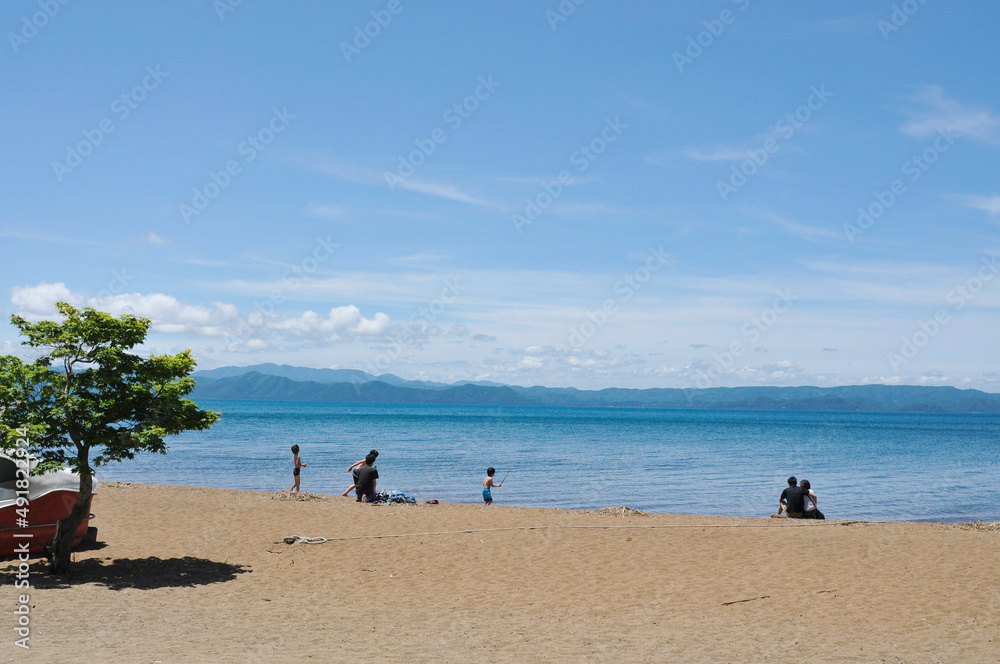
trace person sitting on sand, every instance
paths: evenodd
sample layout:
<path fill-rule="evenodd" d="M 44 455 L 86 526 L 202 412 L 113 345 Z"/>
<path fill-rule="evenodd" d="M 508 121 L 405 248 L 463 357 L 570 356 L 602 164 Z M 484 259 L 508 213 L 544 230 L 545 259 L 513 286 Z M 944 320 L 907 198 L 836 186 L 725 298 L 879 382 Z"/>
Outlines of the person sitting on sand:
<path fill-rule="evenodd" d="M 487 476 L 483 482 L 483 490 L 482 494 L 486 506 L 491 505 L 493 501 L 490 488 L 495 487 L 499 488 L 502 484 L 502 480 L 500 484 L 494 484 L 493 478 L 496 470 L 492 467 L 487 468 Z"/>
<path fill-rule="evenodd" d="M 364 461 L 365 465 L 359 468 L 356 486 L 357 502 L 368 502 L 375 496 L 376 488 L 376 481 L 379 476 L 378 471 L 373 465 L 376 458 L 374 454 L 368 454 Z"/>
<path fill-rule="evenodd" d="M 783 490 L 779 499 L 779 506 L 777 514 L 779 517 L 784 509 L 788 518 L 803 518 L 804 506 L 803 496 L 804 492 L 802 488 L 797 485 L 797 478 L 793 476 L 788 478 L 788 487 Z"/>
<path fill-rule="evenodd" d="M 803 492 L 804 510 L 803 518 L 820 519 L 825 521 L 825 516 L 818 509 L 818 503 L 816 494 L 811 490 L 811 486 L 809 480 L 803 479 L 799 485 Z"/>
<path fill-rule="evenodd" d="M 296 444 L 291 447 L 294 457 L 294 467 L 293 471 L 294 483 L 290 491 L 295 492 L 300 491 L 300 469 L 308 465 L 302 462 L 299 453 L 299 446 Z"/>
<path fill-rule="evenodd" d="M 359 469 L 365 465 L 365 459 L 363 459 L 351 465 L 347 470 L 352 473 L 353 484 L 341 495 L 345 497 L 348 496 L 351 491 L 356 489 L 358 479 Z M 369 454 L 377 458 L 379 451 L 372 449 Z"/>

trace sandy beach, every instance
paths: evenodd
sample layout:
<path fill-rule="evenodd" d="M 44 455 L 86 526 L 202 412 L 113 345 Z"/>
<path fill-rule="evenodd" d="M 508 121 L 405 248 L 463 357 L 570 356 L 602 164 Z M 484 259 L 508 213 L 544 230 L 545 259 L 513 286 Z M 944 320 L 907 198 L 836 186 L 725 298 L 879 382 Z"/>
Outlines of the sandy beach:
<path fill-rule="evenodd" d="M 627 513 L 620 508 L 594 512 L 454 504 L 366 505 L 349 498 L 133 484 L 102 484 L 93 505 L 100 543 L 74 555 L 75 575 L 68 583 L 46 577 L 42 559 L 32 559 L 30 652 L 14 646 L 14 615 L 7 611 L 2 662 L 44 662 L 457 662 L 990 662 L 1000 662 L 1000 532 L 995 527 L 916 523 L 812 522 Z M 16 561 L 0 562 L 4 597 L 13 597 Z M 282 538 L 294 536 L 335 538 L 322 544 L 286 544 Z"/>

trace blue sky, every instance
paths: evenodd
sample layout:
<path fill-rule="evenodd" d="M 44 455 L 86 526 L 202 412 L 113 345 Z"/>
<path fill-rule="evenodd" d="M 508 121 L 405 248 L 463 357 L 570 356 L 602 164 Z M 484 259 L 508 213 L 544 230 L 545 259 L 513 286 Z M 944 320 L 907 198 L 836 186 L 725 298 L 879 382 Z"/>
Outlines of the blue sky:
<path fill-rule="evenodd" d="M 55 300 L 152 318 L 146 353 L 194 349 L 201 368 L 274 362 L 303 366 L 351 368 L 440 381 L 477 380 L 587 388 L 896 383 L 999 389 L 1000 224 L 1000 88 L 994 59 L 1000 6 L 992 2 L 625 2 L 260 2 L 82 3 L 7 1 L 0 10 L 4 155 L 0 168 L 0 254 L 4 271 L 2 352 L 26 355 L 8 317 L 51 318 Z"/>

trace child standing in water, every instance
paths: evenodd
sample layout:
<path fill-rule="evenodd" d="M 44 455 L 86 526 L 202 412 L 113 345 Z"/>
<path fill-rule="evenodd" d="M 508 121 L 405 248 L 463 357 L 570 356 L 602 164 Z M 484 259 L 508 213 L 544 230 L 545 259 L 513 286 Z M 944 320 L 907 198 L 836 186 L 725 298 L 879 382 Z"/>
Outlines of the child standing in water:
<path fill-rule="evenodd" d="M 495 487 L 499 488 L 502 484 L 502 480 L 500 484 L 494 484 L 493 478 L 496 470 L 492 467 L 487 468 L 487 476 L 483 482 L 483 497 L 485 505 L 491 505 L 493 501 L 490 488 Z"/>
<path fill-rule="evenodd" d="M 302 462 L 299 456 L 299 446 L 296 444 L 291 447 L 294 457 L 294 467 L 293 471 L 294 483 L 290 491 L 295 492 L 300 491 L 300 469 L 308 465 Z"/>

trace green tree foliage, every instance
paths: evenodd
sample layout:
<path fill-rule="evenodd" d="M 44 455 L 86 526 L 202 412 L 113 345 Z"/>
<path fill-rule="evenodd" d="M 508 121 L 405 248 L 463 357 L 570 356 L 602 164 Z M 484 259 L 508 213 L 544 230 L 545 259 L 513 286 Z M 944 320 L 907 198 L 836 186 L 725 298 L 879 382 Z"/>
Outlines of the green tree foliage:
<path fill-rule="evenodd" d="M 19 316 L 11 316 L 11 323 L 20 330 L 28 347 L 48 349 L 47 353 L 30 363 L 13 356 L 0 356 L 0 446 L 10 449 L 27 427 L 28 451 L 41 460 L 34 474 L 67 466 L 80 476 L 80 494 L 72 513 L 60 522 L 50 552 L 53 574 L 68 573 L 73 536 L 87 514 L 96 466 L 132 458 L 139 452 L 166 453 L 165 437 L 187 430 L 207 430 L 219 417 L 218 413 L 199 410 L 195 403 L 185 398 L 196 383 L 188 376 L 197 364 L 189 352 L 144 358 L 129 351 L 144 341 L 151 321 L 131 315 L 117 317 L 89 308 L 79 310 L 66 303 L 57 303 L 63 321 L 30 323 Z"/>

